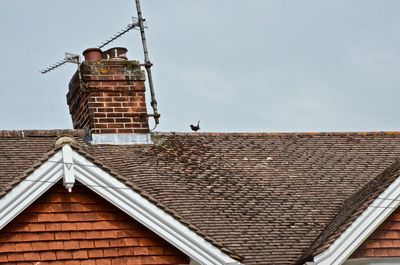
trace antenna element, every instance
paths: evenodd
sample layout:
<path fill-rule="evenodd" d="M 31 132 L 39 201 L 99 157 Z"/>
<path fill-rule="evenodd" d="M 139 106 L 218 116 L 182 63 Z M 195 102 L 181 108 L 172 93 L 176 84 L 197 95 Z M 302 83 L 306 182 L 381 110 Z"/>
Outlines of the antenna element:
<path fill-rule="evenodd" d="M 122 30 L 113 35 L 114 36 L 108 39 L 104 42 L 97 46 L 100 48 L 100 49 L 106 46 L 112 42 L 119 38 L 131 30 L 136 28 L 140 26 L 139 25 L 137 21 L 133 17 L 133 23 L 129 24 Z"/>
<path fill-rule="evenodd" d="M 70 53 L 65 53 L 65 57 L 64 60 L 58 62 L 50 66 L 45 69 L 40 71 L 41 74 L 45 74 L 49 72 L 58 68 L 67 63 L 74 63 L 79 65 L 80 63 L 79 59 L 79 55 L 74 54 Z"/>

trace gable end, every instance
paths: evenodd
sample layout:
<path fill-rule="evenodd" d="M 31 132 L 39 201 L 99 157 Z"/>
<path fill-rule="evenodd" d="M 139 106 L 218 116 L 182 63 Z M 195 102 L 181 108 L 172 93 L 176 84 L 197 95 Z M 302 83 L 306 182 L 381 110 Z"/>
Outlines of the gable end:
<path fill-rule="evenodd" d="M 64 185 L 69 189 L 73 189 L 73 182 L 78 181 L 136 220 L 162 238 L 200 264 L 220 265 L 241 264 L 229 256 L 194 232 L 174 217 L 166 212 L 107 172 L 79 153 L 71 149 L 71 153 L 67 151 L 69 157 L 63 157 L 63 151 L 71 147 L 68 145 L 64 145 L 63 150 L 60 150 L 30 174 L 27 178 L 22 181 L 6 195 L 0 199 L 0 230 L 17 216 L 64 176 L 69 175 L 68 180 L 64 179 Z M 71 158 L 72 164 L 66 163 Z M 68 170 L 68 173 L 63 171 Z"/>

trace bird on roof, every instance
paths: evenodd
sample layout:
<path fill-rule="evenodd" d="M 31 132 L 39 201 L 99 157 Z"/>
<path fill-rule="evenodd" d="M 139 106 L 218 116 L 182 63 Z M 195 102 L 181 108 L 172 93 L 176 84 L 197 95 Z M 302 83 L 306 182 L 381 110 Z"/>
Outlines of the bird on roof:
<path fill-rule="evenodd" d="M 200 130 L 200 126 L 199 125 L 200 121 L 198 121 L 197 125 L 195 125 L 191 124 L 190 127 L 194 132 L 198 132 L 196 131 Z"/>

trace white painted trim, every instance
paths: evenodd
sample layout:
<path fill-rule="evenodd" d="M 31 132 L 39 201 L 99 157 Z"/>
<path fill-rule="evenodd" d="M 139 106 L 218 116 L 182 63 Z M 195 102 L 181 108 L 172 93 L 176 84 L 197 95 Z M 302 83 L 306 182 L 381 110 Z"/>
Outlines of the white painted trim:
<path fill-rule="evenodd" d="M 395 181 L 369 205 L 369 207 L 352 223 L 350 227 L 346 229 L 338 239 L 331 245 L 329 249 L 314 257 L 315 264 L 320 265 L 342 265 L 352 253 L 377 229 L 381 223 L 385 221 L 390 215 L 400 204 L 400 176 Z"/>
<path fill-rule="evenodd" d="M 167 213 L 99 167 L 78 153 L 71 149 L 71 153 L 66 149 L 61 150 L 36 170 L 28 177 L 31 181 L 23 181 L 20 183 L 4 197 L 0 199 L 0 229 L 13 219 L 40 196 L 58 181 L 64 174 L 64 165 L 63 161 L 69 161 L 69 155 L 71 155 L 73 164 L 74 181 L 78 181 L 85 185 L 158 235 L 179 249 L 193 260 L 202 265 L 240 265 L 240 263 L 230 257 L 188 228 L 172 216 Z"/>
<path fill-rule="evenodd" d="M 131 133 L 129 134 L 92 134 L 90 143 L 93 145 L 99 144 L 118 145 L 123 145 L 144 144 L 152 144 L 151 135 L 150 133 Z"/>
<path fill-rule="evenodd" d="M 192 259 L 191 260 L 189 264 L 190 265 L 202 265 L 198 263 Z"/>

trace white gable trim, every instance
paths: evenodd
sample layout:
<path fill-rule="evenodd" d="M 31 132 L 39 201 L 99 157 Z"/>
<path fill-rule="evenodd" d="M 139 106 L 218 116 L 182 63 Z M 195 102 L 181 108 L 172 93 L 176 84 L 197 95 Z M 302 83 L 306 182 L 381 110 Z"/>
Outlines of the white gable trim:
<path fill-rule="evenodd" d="M 106 172 L 78 153 L 71 149 L 69 145 L 65 145 L 62 149 L 45 162 L 29 176 L 25 180 L 21 182 L 6 195 L 0 199 L 0 230 L 17 216 L 57 182 L 64 177 L 64 184 L 67 189 L 72 189 L 75 181 L 79 181 L 98 194 L 160 236 L 190 257 L 192 260 L 205 265 L 239 265 L 240 263 L 230 257 L 198 235 L 176 219 L 124 184 Z"/>
<path fill-rule="evenodd" d="M 342 234 L 326 251 L 314 257 L 314 264 L 321 265 L 342 265 L 347 259 L 390 215 L 400 204 L 400 177 L 396 177 L 398 178 L 382 193 L 368 207 Z"/>

